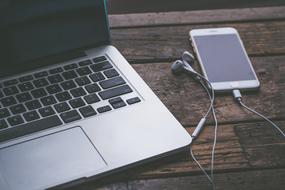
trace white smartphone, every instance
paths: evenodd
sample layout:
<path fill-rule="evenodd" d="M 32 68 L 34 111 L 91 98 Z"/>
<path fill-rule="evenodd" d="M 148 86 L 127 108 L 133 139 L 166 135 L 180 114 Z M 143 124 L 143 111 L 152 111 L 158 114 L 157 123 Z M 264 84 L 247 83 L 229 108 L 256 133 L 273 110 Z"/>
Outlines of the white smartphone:
<path fill-rule="evenodd" d="M 229 91 L 235 89 L 246 90 L 259 88 L 260 83 L 253 68 L 240 37 L 236 29 L 232 28 L 212 28 L 210 29 L 197 29 L 190 31 L 190 39 L 198 60 L 201 66 L 202 71 L 204 75 L 210 82 L 212 86 L 215 91 Z"/>

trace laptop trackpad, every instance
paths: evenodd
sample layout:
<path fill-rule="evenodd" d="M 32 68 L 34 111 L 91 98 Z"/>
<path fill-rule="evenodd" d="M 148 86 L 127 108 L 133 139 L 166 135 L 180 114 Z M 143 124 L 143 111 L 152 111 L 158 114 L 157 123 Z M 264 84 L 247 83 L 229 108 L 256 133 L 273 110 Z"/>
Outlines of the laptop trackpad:
<path fill-rule="evenodd" d="M 45 188 L 51 185 L 55 185 L 82 177 L 92 171 L 105 167 L 107 165 L 80 127 L 76 127 L 71 129 L 63 131 L 26 142 L 6 148 L 0 150 L 0 173 L 4 178 L 11 190 L 32 190 Z"/>

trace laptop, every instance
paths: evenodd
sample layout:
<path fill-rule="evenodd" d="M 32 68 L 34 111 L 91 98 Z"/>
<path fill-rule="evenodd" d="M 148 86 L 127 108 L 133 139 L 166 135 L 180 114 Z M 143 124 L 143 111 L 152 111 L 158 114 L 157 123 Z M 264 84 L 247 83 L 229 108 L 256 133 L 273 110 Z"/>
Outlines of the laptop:
<path fill-rule="evenodd" d="M 62 188 L 72 186 L 129 168 L 155 159 L 182 151 L 188 148 L 192 138 L 140 77 L 115 47 L 111 45 L 105 1 L 99 0 L 0 0 L 0 154 L 0 190 L 32 190 Z"/>

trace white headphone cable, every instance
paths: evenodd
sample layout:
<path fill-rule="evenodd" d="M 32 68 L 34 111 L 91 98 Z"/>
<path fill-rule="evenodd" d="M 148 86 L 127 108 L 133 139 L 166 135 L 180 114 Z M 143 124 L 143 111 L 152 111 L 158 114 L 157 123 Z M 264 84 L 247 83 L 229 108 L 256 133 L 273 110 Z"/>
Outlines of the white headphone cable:
<path fill-rule="evenodd" d="M 213 100 L 212 108 L 212 112 L 214 120 L 215 125 L 214 128 L 214 137 L 212 149 L 211 156 L 211 177 L 214 184 L 213 189 L 215 189 L 214 170 L 214 165 L 215 153 L 217 138 L 218 122 L 216 116 L 214 105 L 215 94 L 211 84 L 208 79 L 203 76 L 201 74 L 197 75 L 203 79 L 207 82 L 211 90 L 212 96 L 212 102 Z M 210 95 L 209 91 L 207 87 L 203 82 L 202 85 L 207 91 L 208 95 Z"/>
<path fill-rule="evenodd" d="M 233 89 L 233 95 L 236 101 L 243 107 L 249 111 L 257 115 L 262 118 L 266 121 L 270 123 L 277 131 L 279 131 L 282 136 L 285 137 L 285 134 L 284 133 L 275 123 L 265 116 L 254 110 L 245 105 L 242 101 L 242 96 L 239 90 L 235 89 L 234 91 Z"/>
<path fill-rule="evenodd" d="M 206 176 L 212 185 L 213 189 L 213 190 L 217 189 L 215 188 L 214 177 L 214 165 L 215 151 L 217 139 L 217 134 L 218 122 L 217 120 L 214 106 L 215 94 L 211 84 L 208 79 L 207 79 L 203 76 L 200 74 L 196 72 L 195 74 L 196 74 L 200 82 L 200 83 L 207 93 L 211 101 L 211 104 L 209 109 L 206 113 L 204 117 L 207 118 L 211 110 L 213 115 L 215 125 L 214 130 L 214 137 L 212 150 L 211 155 L 211 177 L 209 176 L 205 170 L 198 161 L 195 157 L 192 150 L 191 148 L 191 156 L 192 156 L 194 161 L 195 161 L 202 171 Z M 211 93 L 210 93 L 208 88 L 207 87 L 204 83 L 204 81 L 206 82 L 211 90 Z M 203 79 L 203 81 L 202 81 L 199 79 Z"/>

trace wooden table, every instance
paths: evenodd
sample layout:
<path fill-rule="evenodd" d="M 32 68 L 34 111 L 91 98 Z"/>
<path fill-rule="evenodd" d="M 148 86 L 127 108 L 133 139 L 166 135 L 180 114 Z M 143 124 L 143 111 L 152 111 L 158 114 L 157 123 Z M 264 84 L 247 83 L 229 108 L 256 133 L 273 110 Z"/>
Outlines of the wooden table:
<path fill-rule="evenodd" d="M 197 28 L 220 27 L 234 27 L 238 30 L 245 45 L 261 84 L 260 91 L 244 95 L 244 102 L 251 107 L 273 119 L 285 131 L 285 6 L 259 8 L 203 11 L 157 13 L 122 15 L 109 15 L 113 43 L 130 62 L 135 69 L 181 123 L 191 133 L 199 120 L 208 107 L 208 99 L 203 89 L 188 76 L 172 76 L 170 69 L 171 62 L 180 57 L 184 50 L 192 51 L 188 39 L 189 30 Z M 232 95 L 218 95 L 215 104 L 219 125 L 215 161 L 215 176 L 217 189 L 231 189 L 271 190 L 285 189 L 285 141 L 269 124 L 239 107 L 233 100 Z M 165 159 L 123 172 L 86 185 L 92 189 L 148 190 L 165 189 L 169 190 L 212 189 L 207 180 L 190 156 L 180 154 L 173 157 Z M 212 118 L 207 121 L 207 125 L 201 135 L 192 146 L 194 153 L 205 168 L 209 168 L 213 136 L 213 122 Z"/>

